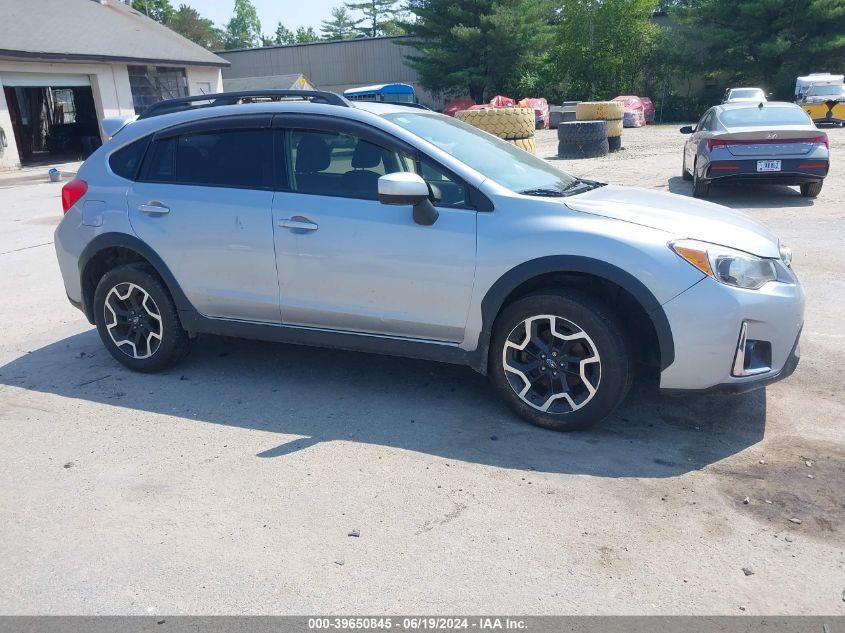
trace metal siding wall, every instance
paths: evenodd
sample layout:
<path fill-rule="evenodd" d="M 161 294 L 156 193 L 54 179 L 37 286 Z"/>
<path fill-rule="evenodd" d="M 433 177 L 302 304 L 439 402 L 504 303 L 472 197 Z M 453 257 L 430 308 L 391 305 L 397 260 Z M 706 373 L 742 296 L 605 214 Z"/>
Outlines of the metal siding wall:
<path fill-rule="evenodd" d="M 303 73 L 313 84 L 322 89 L 340 91 L 347 88 L 364 85 L 397 82 L 413 84 L 422 102 L 428 105 L 442 104 L 442 100 L 435 99 L 432 95 L 420 87 L 417 72 L 405 63 L 404 56 L 414 51 L 408 47 L 395 44 L 405 38 L 374 38 L 294 46 L 262 48 L 240 51 L 225 51 L 218 54 L 232 63 L 231 67 L 222 69 L 224 79 L 234 78 Z"/>

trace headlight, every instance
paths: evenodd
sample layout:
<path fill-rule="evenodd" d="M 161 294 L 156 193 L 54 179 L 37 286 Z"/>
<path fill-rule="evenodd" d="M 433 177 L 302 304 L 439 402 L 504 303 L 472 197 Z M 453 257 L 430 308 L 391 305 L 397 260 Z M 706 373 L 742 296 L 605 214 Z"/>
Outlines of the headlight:
<path fill-rule="evenodd" d="M 679 240 L 669 244 L 670 248 L 683 259 L 703 272 L 724 284 L 745 289 L 757 290 L 768 282 L 777 280 L 777 273 L 772 260 L 755 256 L 741 251 L 706 243 L 689 240 Z"/>
<path fill-rule="evenodd" d="M 779 251 L 780 257 L 786 267 L 790 269 L 793 257 L 792 249 L 780 243 L 779 247 Z"/>

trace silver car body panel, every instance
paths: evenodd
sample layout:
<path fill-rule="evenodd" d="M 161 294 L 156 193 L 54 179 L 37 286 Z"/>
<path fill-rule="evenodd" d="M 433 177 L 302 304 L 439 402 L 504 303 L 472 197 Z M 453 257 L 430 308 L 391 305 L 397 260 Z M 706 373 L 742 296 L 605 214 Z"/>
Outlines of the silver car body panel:
<path fill-rule="evenodd" d="M 86 196 L 69 210 L 56 230 L 56 249 L 68 296 L 76 305 L 84 302 L 79 259 L 96 238 L 120 234 L 146 244 L 160 257 L 195 310 L 212 323 L 253 323 L 268 327 L 288 326 L 316 333 L 343 333 L 480 353 L 492 326 L 485 302 L 514 270 L 537 261 L 563 256 L 600 264 L 634 277 L 653 300 L 649 309 L 666 315 L 675 358 L 662 371 L 661 386 L 674 389 L 699 389 L 746 380 L 729 376 L 742 321 L 748 321 L 748 336 L 773 340 L 772 376 L 781 370 L 802 324 L 803 293 L 797 281 L 769 283 L 758 291 L 744 291 L 716 282 L 676 255 L 667 245 L 672 239 L 689 238 L 727 246 L 765 257 L 778 258 L 779 242 L 769 230 L 746 215 L 685 197 L 640 189 L 606 186 L 572 197 L 548 198 L 517 194 L 482 175 L 444 151 L 379 115 L 410 110 L 391 104 L 359 103 L 352 107 L 286 102 L 212 107 L 135 120 L 91 156 L 76 176 L 90 184 Z M 387 132 L 437 161 L 492 200 L 494 211 L 441 208 L 439 220 L 429 227 L 413 223 L 410 206 L 384 206 L 374 201 L 292 193 L 131 182 L 111 172 L 107 156 L 124 145 L 159 130 L 188 121 L 254 112 L 301 113 L 353 119 Z M 166 202 L 172 212 L 157 216 L 139 212 L 139 205 Z"/>

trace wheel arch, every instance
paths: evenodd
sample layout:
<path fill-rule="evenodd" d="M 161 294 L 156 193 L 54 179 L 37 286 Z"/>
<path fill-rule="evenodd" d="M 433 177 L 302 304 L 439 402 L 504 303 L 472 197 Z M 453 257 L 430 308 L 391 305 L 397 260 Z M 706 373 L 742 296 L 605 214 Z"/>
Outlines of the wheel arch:
<path fill-rule="evenodd" d="M 82 306 L 84 314 L 91 324 L 95 324 L 93 305 L 94 293 L 97 285 L 103 274 L 116 266 L 131 263 L 146 263 L 152 267 L 164 283 L 175 304 L 178 311 L 191 311 L 195 309 L 182 291 L 174 276 L 160 257 L 145 243 L 136 237 L 123 233 L 112 232 L 99 235 L 88 243 L 79 258 L 79 270 L 82 293 Z"/>
<path fill-rule="evenodd" d="M 656 363 L 661 371 L 671 365 L 675 356 L 673 333 L 667 317 L 660 303 L 649 289 L 635 277 L 626 271 L 608 262 L 582 256 L 561 255 L 543 257 L 520 264 L 503 275 L 491 286 L 481 302 L 482 322 L 482 333 L 475 359 L 474 367 L 486 374 L 488 350 L 494 322 L 501 310 L 517 299 L 544 288 L 576 286 L 607 301 L 609 293 L 615 293 L 620 307 L 630 309 L 633 318 L 623 319 L 626 328 L 636 327 L 638 319 L 652 331 L 644 333 L 653 336 L 658 348 Z"/>

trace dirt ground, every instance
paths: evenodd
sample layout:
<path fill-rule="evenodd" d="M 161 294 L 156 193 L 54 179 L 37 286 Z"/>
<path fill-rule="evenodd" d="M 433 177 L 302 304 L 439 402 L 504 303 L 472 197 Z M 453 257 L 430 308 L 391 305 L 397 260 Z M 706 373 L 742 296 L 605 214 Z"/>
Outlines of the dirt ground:
<path fill-rule="evenodd" d="M 204 338 L 182 365 L 160 375 L 131 374 L 111 359 L 94 331 L 65 299 L 52 245 L 52 232 L 60 217 L 59 185 L 44 184 L 38 174 L 0 176 L 0 456 L 0 614 L 266 614 L 385 613 L 642 614 L 845 614 L 845 397 L 843 393 L 845 286 L 845 129 L 829 130 L 833 167 L 820 198 L 810 202 L 784 186 L 715 190 L 713 201 L 752 213 L 795 250 L 795 268 L 807 288 L 808 306 L 799 367 L 793 378 L 752 394 L 661 397 L 650 382 L 639 381 L 619 413 L 591 432 L 567 435 L 535 429 L 516 418 L 494 398 L 484 379 L 469 369 L 411 360 L 216 338 Z M 691 195 L 680 175 L 682 136 L 669 126 L 624 131 L 623 151 L 598 160 L 556 161 L 554 130 L 538 133 L 538 154 L 576 175 Z"/>

